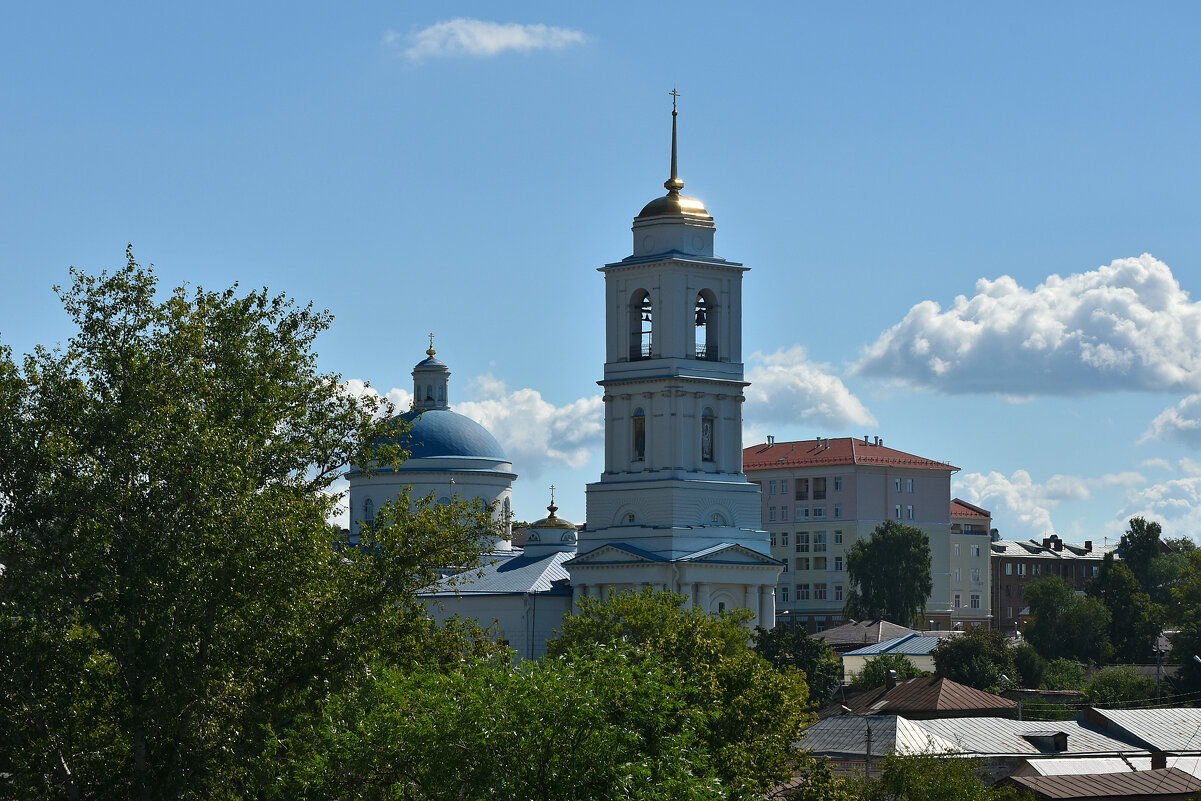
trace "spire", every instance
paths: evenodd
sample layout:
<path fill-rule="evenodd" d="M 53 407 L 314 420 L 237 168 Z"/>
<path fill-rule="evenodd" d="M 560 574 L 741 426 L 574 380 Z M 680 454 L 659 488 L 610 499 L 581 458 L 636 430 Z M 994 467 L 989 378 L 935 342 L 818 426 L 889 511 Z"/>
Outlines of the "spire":
<path fill-rule="evenodd" d="M 673 97 L 671 154 L 670 177 L 664 184 L 665 188 L 669 190 L 669 196 L 677 197 L 684 184 L 683 180 L 678 177 L 677 160 L 677 100 L 680 94 L 674 87 L 669 94 Z"/>

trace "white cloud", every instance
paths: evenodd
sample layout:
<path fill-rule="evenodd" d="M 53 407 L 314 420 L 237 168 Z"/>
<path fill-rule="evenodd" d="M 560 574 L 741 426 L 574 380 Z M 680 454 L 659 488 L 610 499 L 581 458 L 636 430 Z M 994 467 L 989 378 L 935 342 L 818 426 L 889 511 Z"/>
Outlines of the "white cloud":
<path fill-rule="evenodd" d="M 500 23 L 468 18 L 457 18 L 437 23 L 419 31 L 406 38 L 391 30 L 385 32 L 383 42 L 386 47 L 397 48 L 407 45 L 404 52 L 412 60 L 417 61 L 433 57 L 467 56 L 480 58 L 494 56 L 506 51 L 528 52 L 533 50 L 558 49 L 585 42 L 587 38 L 582 32 L 572 29 L 536 24 Z"/>
<path fill-rule="evenodd" d="M 1056 474 L 1043 483 L 1035 482 L 1026 470 L 1017 470 L 1010 477 L 994 471 L 986 474 L 968 473 L 955 477 L 952 492 L 967 501 L 989 509 L 993 516 L 993 524 L 1001 530 L 1002 537 L 1009 539 L 1041 538 L 1058 531 L 1052 519 L 1052 511 L 1061 504 L 1092 500 L 1096 491 L 1105 490 L 1104 496 L 1109 497 L 1117 490 L 1135 487 L 1144 483 L 1146 479 L 1140 474 L 1132 472 L 1107 474 L 1097 477 L 1085 477 Z"/>
<path fill-rule="evenodd" d="M 874 426 L 878 423 L 870 412 L 837 376 L 830 373 L 828 364 L 808 361 L 805 347 L 798 345 L 769 354 L 755 352 L 750 357 L 746 379 L 752 383 L 746 390 L 747 403 L 745 411 L 749 430 L 755 431 L 770 423 L 801 424 L 837 431 L 849 427 Z"/>
<path fill-rule="evenodd" d="M 1201 475 L 1194 474 L 1142 487 L 1131 494 L 1130 503 L 1121 516 L 1123 522 L 1136 515 L 1161 523 L 1165 537 L 1188 536 L 1196 540 L 1201 532 Z"/>
<path fill-rule="evenodd" d="M 403 413 L 411 408 L 412 394 L 404 389 L 392 388 L 384 396 L 393 404 L 393 413 Z M 380 397 L 380 393 L 376 389 L 360 379 L 349 379 L 343 383 L 343 390 L 354 396 Z"/>
<path fill-rule="evenodd" d="M 889 378 L 947 393 L 995 393 L 1005 395 L 1073 395 L 1122 390 L 1165 391 L 1201 391 L 1201 304 L 1192 302 L 1167 265 L 1146 253 L 1138 258 L 1120 259 L 1098 269 L 1065 277 L 1052 275 L 1032 291 L 1024 288 L 1008 275 L 994 281 L 979 279 L 974 297 L 959 296 L 945 313 L 933 300 L 914 305 L 902 321 L 881 335 L 852 369 L 852 374 Z"/>
<path fill-rule="evenodd" d="M 1143 435 L 1140 441 L 1157 440 L 1174 441 L 1193 448 L 1201 448 L 1201 394 L 1193 394 L 1180 401 L 1176 406 L 1167 408 L 1153 420 L 1150 427 Z"/>

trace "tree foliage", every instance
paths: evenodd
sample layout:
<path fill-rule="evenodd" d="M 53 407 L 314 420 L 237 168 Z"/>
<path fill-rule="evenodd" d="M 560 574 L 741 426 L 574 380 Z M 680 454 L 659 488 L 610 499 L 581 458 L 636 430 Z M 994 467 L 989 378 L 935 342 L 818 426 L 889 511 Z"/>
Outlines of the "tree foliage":
<path fill-rule="evenodd" d="M 847 569 L 851 587 L 845 609 L 846 616 L 862 619 L 884 619 L 908 626 L 917 624 L 933 587 L 929 538 L 921 529 L 889 519 L 875 528 L 869 540 L 857 540 L 847 552 Z"/>
<path fill-rule="evenodd" d="M 818 706 L 828 702 L 841 681 L 842 669 L 840 661 L 827 642 L 810 636 L 803 626 L 782 622 L 769 631 L 757 626 L 755 633 L 755 648 L 758 654 L 780 669 L 792 667 L 805 673 L 811 701 Z"/>
<path fill-rule="evenodd" d="M 1011 655 L 1017 675 L 1015 679 L 1019 681 L 1021 687 L 1034 689 L 1041 687 L 1047 666 L 1047 662 L 1029 642 L 1024 641 L 1011 648 Z"/>
<path fill-rule="evenodd" d="M 7 350 L 0 354 L 0 604 L 0 728 L 7 757 L 0 796 L 132 799 L 235 796 L 258 781 L 265 736 L 311 708 L 315 697 L 355 676 L 370 657 L 399 661 L 459 658 L 469 640 L 438 637 L 413 597 L 446 564 L 471 564 L 489 520 L 481 508 L 397 505 L 381 511 L 363 549 L 344 548 L 327 522 L 338 499 L 329 487 L 352 459 L 401 459 L 399 447 L 379 439 L 381 402 L 341 391 L 338 376 L 317 371 L 312 344 L 331 316 L 269 293 L 178 289 L 159 299 L 155 277 L 128 254 L 126 266 L 110 275 L 77 273 L 59 297 L 78 330 L 63 350 L 38 349 L 18 367 Z"/>
<path fill-rule="evenodd" d="M 1139 583 L 1146 591 L 1152 587 L 1151 571 L 1153 560 L 1161 554 L 1161 527 L 1158 522 L 1148 521 L 1141 517 L 1130 518 L 1127 530 L 1123 535 L 1118 549 L 1123 561 L 1130 569 Z"/>
<path fill-rule="evenodd" d="M 1031 618 L 1023 632 L 1026 639 L 1047 659 L 1070 658 L 1089 663 L 1105 663 L 1113 652 L 1108 633 L 1111 620 L 1110 612 L 1098 598 L 1078 595 L 1070 583 L 1060 577 L 1049 577 L 1026 586 L 1025 596 L 1029 605 Z"/>
<path fill-rule="evenodd" d="M 972 626 L 958 635 L 943 637 L 932 653 L 935 665 L 935 675 L 975 688 L 988 691 L 997 691 L 1004 683 L 1002 676 L 1012 676 L 1015 672 L 1011 654 L 1005 634 Z"/>
<path fill-rule="evenodd" d="M 1113 648 L 1113 655 L 1117 660 L 1132 663 L 1144 662 L 1152 655 L 1156 639 L 1162 629 L 1165 617 L 1164 607 L 1152 602 L 1128 566 L 1114 560 L 1113 553 L 1104 556 L 1099 576 L 1088 583 L 1087 594 L 1101 601 L 1111 614 L 1108 635 Z"/>
<path fill-rule="evenodd" d="M 866 660 L 863 670 L 853 677 L 850 683 L 851 688 L 856 691 L 870 690 L 885 684 L 890 670 L 895 671 L 897 680 L 902 681 L 917 677 L 928 676 L 932 674 L 917 668 L 904 654 L 885 653 L 871 659 Z"/>
<path fill-rule="evenodd" d="M 749 647 L 746 625 L 752 615 L 747 609 L 713 616 L 694 608 L 682 608 L 685 598 L 677 593 L 647 591 L 637 594 L 615 594 L 606 599 L 582 598 L 575 615 L 565 619 L 558 636 L 548 643 L 548 658 L 564 658 L 623 643 L 662 660 L 685 679 L 687 702 L 706 711 L 705 725 L 699 736 L 700 744 L 712 754 L 715 772 L 729 792 L 738 797 L 765 793 L 772 785 L 790 777 L 796 760 L 793 745 L 814 717 L 809 710 L 808 691 L 803 674 L 792 668 L 778 670 Z"/>
<path fill-rule="evenodd" d="M 947 757 L 941 754 L 903 755 L 891 754 L 885 760 L 879 778 L 864 784 L 861 796 L 866 801 L 988 801 L 1014 797 L 1012 791 L 988 785 L 977 773 L 984 773 L 987 767 L 974 760 Z"/>
<path fill-rule="evenodd" d="M 1106 667 L 1092 675 L 1083 688 L 1085 697 L 1090 704 L 1101 707 L 1132 702 L 1153 703 L 1156 696 L 1156 687 L 1153 679 L 1139 675 L 1132 665 Z"/>
<path fill-rule="evenodd" d="M 1047 664 L 1043 672 L 1041 688 L 1049 690 L 1080 690 L 1084 687 L 1085 667 L 1081 662 L 1072 659 L 1062 658 L 1051 659 Z"/>

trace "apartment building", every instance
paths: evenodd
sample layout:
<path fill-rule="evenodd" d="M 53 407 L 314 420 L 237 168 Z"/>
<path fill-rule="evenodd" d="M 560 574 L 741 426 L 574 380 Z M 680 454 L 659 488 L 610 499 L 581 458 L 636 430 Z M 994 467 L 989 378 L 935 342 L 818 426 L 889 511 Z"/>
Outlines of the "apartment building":
<path fill-rule="evenodd" d="M 1053 534 L 1039 541 L 1034 539 L 1022 541 L 998 539 L 990 543 L 990 566 L 995 624 L 999 630 L 1009 632 L 1017 631 L 1029 612 L 1024 593 L 1028 584 L 1054 575 L 1067 579 L 1078 592 L 1083 592 L 1088 581 L 1098 576 L 1104 555 L 1113 552 L 1117 558 L 1118 543 L 1094 547 L 1094 541 L 1086 540 L 1082 544 L 1068 543 Z"/>
<path fill-rule="evenodd" d="M 949 590 L 951 597 L 951 628 L 991 627 L 991 573 L 990 568 L 991 512 L 958 498 L 953 498 L 950 507 L 950 559 Z"/>
<path fill-rule="evenodd" d="M 791 442 L 769 441 L 743 449 L 743 468 L 749 479 L 761 485 L 762 525 L 770 534 L 772 555 L 786 564 L 776 587 L 777 621 L 801 623 L 812 633 L 842 624 L 847 589 L 846 552 L 855 541 L 870 538 L 872 531 L 888 518 L 921 528 L 930 538 L 934 589 L 927 605 L 927 627 L 947 630 L 961 617 L 953 614 L 952 593 L 950 477 L 959 467 L 890 448 L 879 438 L 820 438 L 810 440 Z M 987 574 L 986 556 L 979 566 Z"/>

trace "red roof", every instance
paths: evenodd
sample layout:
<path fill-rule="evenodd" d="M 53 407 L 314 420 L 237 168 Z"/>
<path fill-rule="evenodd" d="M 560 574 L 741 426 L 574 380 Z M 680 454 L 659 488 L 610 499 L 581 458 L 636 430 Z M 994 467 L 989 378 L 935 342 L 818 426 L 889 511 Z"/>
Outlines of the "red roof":
<path fill-rule="evenodd" d="M 963 685 L 944 678 L 929 676 L 915 678 L 900 682 L 890 691 L 885 685 L 874 689 L 853 701 L 855 705 L 853 712 L 860 715 L 897 714 L 911 717 L 916 712 L 974 712 L 1008 710 L 1016 708 L 1017 702 Z"/>
<path fill-rule="evenodd" d="M 958 498 L 952 499 L 950 513 L 951 517 L 968 518 L 980 518 L 991 519 L 991 513 L 982 508 L 969 503 Z"/>
<path fill-rule="evenodd" d="M 960 469 L 948 463 L 928 459 L 884 446 L 881 442 L 855 438 L 843 437 L 757 445 L 745 448 L 743 452 L 743 467 L 746 472 L 782 467 L 820 466 L 831 465 L 874 465 L 955 471 Z"/>

